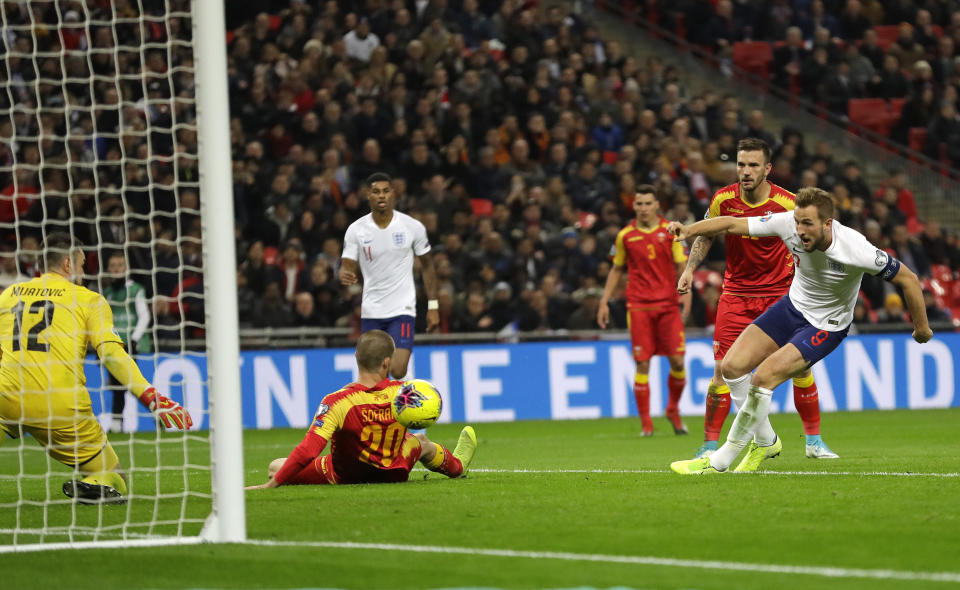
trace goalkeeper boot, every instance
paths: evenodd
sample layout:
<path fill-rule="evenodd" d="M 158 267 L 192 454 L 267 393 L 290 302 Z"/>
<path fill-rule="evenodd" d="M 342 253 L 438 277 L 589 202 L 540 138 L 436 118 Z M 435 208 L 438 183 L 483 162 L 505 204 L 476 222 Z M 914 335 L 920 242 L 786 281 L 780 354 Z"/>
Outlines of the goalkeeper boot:
<path fill-rule="evenodd" d="M 462 430 L 456 446 L 453 452 L 453 456 L 457 458 L 462 464 L 462 472 L 460 477 L 464 477 L 468 473 L 468 468 L 475 454 L 477 447 L 477 439 L 473 426 L 465 426 Z"/>
<path fill-rule="evenodd" d="M 822 439 L 820 435 L 806 435 L 806 458 L 823 459 L 835 459 L 839 458 L 839 455 L 832 451 Z"/>
<path fill-rule="evenodd" d="M 718 441 L 704 441 L 703 445 L 697 449 L 696 453 L 694 458 L 708 457 L 718 450 Z"/>
<path fill-rule="evenodd" d="M 75 480 L 65 482 L 62 489 L 64 494 L 71 499 L 75 499 L 78 503 L 91 505 L 98 504 L 124 504 L 127 500 L 119 491 L 109 485 L 92 483 L 79 480 Z"/>
<path fill-rule="evenodd" d="M 776 457 L 782 452 L 782 443 L 778 436 L 774 443 L 768 446 L 759 446 L 755 441 L 751 441 L 747 447 L 747 451 L 745 456 L 733 471 L 736 472 L 751 472 L 756 471 L 764 460 Z"/>
<path fill-rule="evenodd" d="M 681 419 L 679 411 L 677 408 L 671 408 L 667 407 L 665 414 L 672 426 L 676 435 L 685 435 L 689 432 L 685 424 Z"/>
<path fill-rule="evenodd" d="M 695 475 L 716 474 L 721 472 L 711 465 L 708 457 L 695 458 L 695 459 L 675 461 L 670 466 L 673 471 L 680 474 L 689 475 Z"/>

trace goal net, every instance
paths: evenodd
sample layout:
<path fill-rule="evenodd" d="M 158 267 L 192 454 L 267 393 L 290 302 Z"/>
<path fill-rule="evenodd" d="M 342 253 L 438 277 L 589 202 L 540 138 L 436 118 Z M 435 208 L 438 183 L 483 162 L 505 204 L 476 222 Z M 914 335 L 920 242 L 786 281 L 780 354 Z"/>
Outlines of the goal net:
<path fill-rule="evenodd" d="M 72 389 L 68 404 L 61 388 L 30 394 L 6 390 L 0 374 L 0 418 L 8 435 L 0 442 L 0 551 L 110 544 L 182 543 L 203 540 L 241 540 L 244 535 L 239 423 L 237 360 L 235 270 L 233 247 L 222 2 L 179 0 L 21 0 L 0 5 L 0 289 L 44 273 L 44 241 L 54 232 L 68 232 L 86 253 L 82 284 L 104 295 L 112 308 L 116 330 L 151 385 L 189 410 L 195 424 L 190 431 L 165 430 L 139 401 L 111 378 L 91 347 L 82 363 L 87 391 Z M 12 328 L 0 320 L 0 338 L 12 340 L 7 350 L 32 352 L 6 370 L 40 375 L 31 382 L 54 382 L 65 361 L 49 353 L 51 339 L 68 337 L 51 317 L 60 311 L 51 302 L 24 303 L 0 313 L 12 315 Z M 127 503 L 83 505 L 65 495 L 63 483 L 82 478 L 78 469 L 64 465 L 89 459 L 90 432 L 75 418 L 89 404 L 126 473 Z M 37 404 L 50 410 L 46 423 L 37 423 Z M 216 358 L 206 351 L 217 342 Z M 194 30 L 201 20 L 211 29 Z"/>

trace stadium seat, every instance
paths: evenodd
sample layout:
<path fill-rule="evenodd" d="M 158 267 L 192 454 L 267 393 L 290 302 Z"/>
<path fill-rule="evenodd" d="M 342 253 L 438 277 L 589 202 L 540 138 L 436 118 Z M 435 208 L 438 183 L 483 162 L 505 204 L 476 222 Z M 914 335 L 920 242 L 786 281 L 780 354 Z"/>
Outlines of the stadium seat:
<path fill-rule="evenodd" d="M 931 276 L 934 280 L 938 281 L 941 286 L 947 287 L 952 283 L 954 279 L 952 271 L 948 265 L 939 264 L 931 265 Z"/>
<path fill-rule="evenodd" d="M 905 98 L 892 98 L 889 102 L 889 116 L 891 120 L 891 124 L 895 124 L 899 119 L 901 115 L 903 107 L 907 99 Z"/>
<path fill-rule="evenodd" d="M 490 217 L 493 213 L 493 202 L 488 199 L 476 198 L 471 198 L 470 202 L 473 212 L 476 217 Z"/>
<path fill-rule="evenodd" d="M 896 41 L 899 35 L 899 25 L 879 25 L 874 27 L 877 37 L 878 46 L 885 51 L 886 49 Z"/>
<path fill-rule="evenodd" d="M 926 142 L 927 130 L 925 127 L 913 127 L 909 129 L 909 148 L 914 151 L 922 153 Z"/>
<path fill-rule="evenodd" d="M 773 50 L 768 42 L 754 41 L 752 42 L 736 42 L 733 46 L 733 58 L 734 64 L 740 68 L 756 75 L 765 80 L 769 79 L 769 68 L 773 58 Z"/>
<path fill-rule="evenodd" d="M 848 103 L 848 116 L 850 121 L 884 136 L 888 134 L 890 127 L 890 118 L 888 106 L 886 100 L 881 98 L 869 98 L 865 99 L 851 99 Z"/>

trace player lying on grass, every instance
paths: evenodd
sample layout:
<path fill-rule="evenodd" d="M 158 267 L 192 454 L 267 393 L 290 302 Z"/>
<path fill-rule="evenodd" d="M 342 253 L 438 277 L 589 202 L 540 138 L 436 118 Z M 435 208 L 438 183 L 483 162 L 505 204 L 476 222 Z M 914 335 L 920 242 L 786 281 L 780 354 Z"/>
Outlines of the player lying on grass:
<path fill-rule="evenodd" d="M 763 460 L 779 455 L 783 445 L 767 420 L 773 389 L 793 376 L 803 372 L 834 350 L 847 335 L 864 273 L 879 275 L 903 291 L 914 327 L 913 338 L 920 343 L 930 341 L 933 333 L 929 327 L 920 283 L 913 271 L 870 243 L 862 234 L 834 220 L 834 203 L 828 192 L 815 188 L 799 190 L 794 211 L 744 218 L 723 216 L 705 220 L 686 226 L 671 221 L 669 229 L 680 239 L 727 232 L 739 235 L 780 237 L 794 255 L 796 275 L 787 294 L 755 320 L 741 333 L 722 362 L 721 373 L 740 409 L 723 445 L 711 456 L 673 462 L 670 469 L 683 474 L 725 472 L 749 442 L 747 455 L 734 471 L 753 471 Z"/>
<path fill-rule="evenodd" d="M 63 493 L 83 503 L 123 503 L 127 492 L 126 479 L 117 456 L 92 411 L 89 393 L 86 389 L 83 364 L 88 344 L 92 346 L 111 375 L 125 388 L 135 394 L 166 428 L 188 429 L 193 425 L 189 413 L 177 403 L 159 394 L 143 376 L 114 329 L 111 308 L 103 296 L 79 285 L 86 254 L 64 233 L 50 233 L 44 244 L 45 273 L 39 277 L 9 286 L 0 297 L 0 444 L 6 435 L 16 439 L 27 432 L 45 447 L 51 457 L 81 473 L 81 480 L 64 482 Z"/>
<path fill-rule="evenodd" d="M 359 371 L 358 380 L 324 397 L 303 440 L 286 459 L 279 458 L 269 463 L 269 481 L 246 489 L 274 488 L 281 485 L 314 484 L 390 483 L 406 481 L 418 460 L 428 469 L 453 478 L 465 475 L 476 450 L 476 436 L 472 427 L 464 427 L 453 452 L 431 441 L 423 434 L 412 434 L 393 417 L 390 405 L 402 382 L 388 379 L 396 345 L 390 335 L 382 330 L 369 330 L 359 337 L 355 355 Z M 320 455 L 329 441 L 331 445 L 330 454 Z"/>

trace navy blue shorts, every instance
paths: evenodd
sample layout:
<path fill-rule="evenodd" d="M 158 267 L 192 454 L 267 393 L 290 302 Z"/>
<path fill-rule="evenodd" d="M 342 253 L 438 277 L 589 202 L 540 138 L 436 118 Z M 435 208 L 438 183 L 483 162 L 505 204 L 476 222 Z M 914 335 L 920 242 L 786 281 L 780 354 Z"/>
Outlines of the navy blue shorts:
<path fill-rule="evenodd" d="M 385 331 L 393 338 L 396 348 L 401 348 L 412 351 L 414 339 L 414 330 L 415 320 L 414 316 L 402 315 L 389 318 L 362 318 L 361 323 L 361 332 L 365 332 L 376 329 Z"/>
<path fill-rule="evenodd" d="M 800 352 L 802 356 L 811 366 L 833 351 L 847 335 L 849 327 L 833 332 L 818 329 L 809 323 L 791 302 L 789 295 L 785 295 L 770 307 L 752 323 L 758 327 L 774 340 L 780 348 L 791 342 Z"/>

